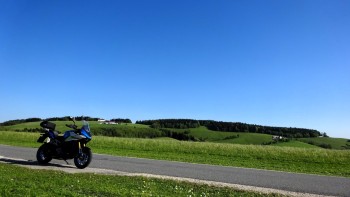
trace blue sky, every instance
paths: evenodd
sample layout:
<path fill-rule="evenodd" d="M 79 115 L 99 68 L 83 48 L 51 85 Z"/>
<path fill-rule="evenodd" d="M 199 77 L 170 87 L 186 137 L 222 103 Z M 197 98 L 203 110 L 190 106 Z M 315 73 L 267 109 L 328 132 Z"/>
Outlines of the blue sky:
<path fill-rule="evenodd" d="M 0 0 L 0 122 L 12 119 L 35 117 L 43 118 L 70 115 L 76 116 L 85 115 L 106 118 L 129 118 L 134 121 L 139 120 L 165 118 L 186 118 L 241 122 L 264 125 L 316 129 L 331 136 L 350 138 L 349 122 L 350 116 L 350 1 L 329 0 L 241 1 L 179 1 L 143 1 L 139 0 L 123 1 L 10 1 Z"/>

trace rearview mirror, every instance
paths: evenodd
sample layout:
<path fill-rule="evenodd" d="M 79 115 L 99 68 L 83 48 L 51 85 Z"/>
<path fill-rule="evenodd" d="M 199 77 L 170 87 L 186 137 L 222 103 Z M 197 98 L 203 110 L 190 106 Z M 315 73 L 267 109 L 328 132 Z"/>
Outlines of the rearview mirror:
<path fill-rule="evenodd" d="M 75 118 L 70 116 L 69 119 L 71 122 L 72 120 L 75 126 Z"/>

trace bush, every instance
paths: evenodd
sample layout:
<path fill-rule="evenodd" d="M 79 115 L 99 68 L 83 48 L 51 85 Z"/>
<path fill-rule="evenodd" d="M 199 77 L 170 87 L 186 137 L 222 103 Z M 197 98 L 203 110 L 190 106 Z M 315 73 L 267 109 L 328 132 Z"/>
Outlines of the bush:
<path fill-rule="evenodd" d="M 200 139 L 196 138 L 192 135 L 189 134 L 191 133 L 187 130 L 183 132 L 179 132 L 166 129 L 161 129 L 162 132 L 164 137 L 168 137 L 183 141 L 201 141 L 204 139 Z"/>
<path fill-rule="evenodd" d="M 228 136 L 224 138 L 224 140 L 235 139 L 235 138 L 239 138 L 239 134 L 236 135 Z"/>
<path fill-rule="evenodd" d="M 23 129 L 17 129 L 14 131 L 19 132 L 43 132 L 45 131 L 41 128 L 25 128 Z"/>
<path fill-rule="evenodd" d="M 332 149 L 332 146 L 329 144 L 321 143 L 323 144 L 318 145 L 319 147 L 327 149 Z"/>

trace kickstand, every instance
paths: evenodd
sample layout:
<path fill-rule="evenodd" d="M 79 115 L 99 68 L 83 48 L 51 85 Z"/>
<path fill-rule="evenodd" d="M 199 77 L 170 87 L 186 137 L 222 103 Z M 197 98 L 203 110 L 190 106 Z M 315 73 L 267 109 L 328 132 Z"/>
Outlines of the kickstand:
<path fill-rule="evenodd" d="M 68 166 L 69 164 L 67 160 L 63 160 L 65 161 Z"/>

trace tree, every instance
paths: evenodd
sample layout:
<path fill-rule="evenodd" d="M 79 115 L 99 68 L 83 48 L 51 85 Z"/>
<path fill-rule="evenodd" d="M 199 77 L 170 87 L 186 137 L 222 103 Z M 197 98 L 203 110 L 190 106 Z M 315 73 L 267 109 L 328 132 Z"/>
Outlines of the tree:
<path fill-rule="evenodd" d="M 154 122 L 151 126 L 151 128 L 157 128 L 155 129 L 161 128 L 161 124 L 160 126 L 159 122 Z"/>

